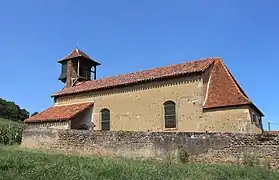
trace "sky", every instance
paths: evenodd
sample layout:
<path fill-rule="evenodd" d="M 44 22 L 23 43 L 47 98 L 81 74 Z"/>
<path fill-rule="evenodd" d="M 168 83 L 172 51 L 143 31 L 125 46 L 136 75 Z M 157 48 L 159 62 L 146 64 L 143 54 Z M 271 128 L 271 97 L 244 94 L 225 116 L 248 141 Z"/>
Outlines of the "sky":
<path fill-rule="evenodd" d="M 279 65 L 279 1 L 273 0 L 236 0 L 232 1 L 226 0 L 197 0 L 193 1 L 177 0 L 142 0 L 138 1 L 124 0 L 77 0 L 10 0 L 1 2 L 0 21 L 0 50 L 1 74 L 0 97 L 15 102 L 30 112 L 41 111 L 53 105 L 53 99 L 49 96 L 63 88 L 63 83 L 58 80 L 61 66 L 56 62 L 70 53 L 74 48 L 78 47 L 94 59 L 98 60 L 102 65 L 98 67 L 97 79 L 104 77 L 194 60 L 209 57 L 221 57 L 236 79 L 249 97 L 262 111 L 266 115 L 263 119 L 264 128 L 267 129 L 267 121 L 271 120 L 271 129 L 279 129 L 279 119 L 277 113 L 279 109 L 279 88 L 277 76 Z"/>

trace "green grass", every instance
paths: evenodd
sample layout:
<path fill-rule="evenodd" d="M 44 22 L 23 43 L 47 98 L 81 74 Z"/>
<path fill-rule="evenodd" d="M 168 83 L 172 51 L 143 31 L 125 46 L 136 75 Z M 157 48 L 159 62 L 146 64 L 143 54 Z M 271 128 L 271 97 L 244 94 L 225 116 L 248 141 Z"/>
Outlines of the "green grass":
<path fill-rule="evenodd" d="M 9 124 L 14 124 L 12 125 L 16 124 L 14 125 L 22 124 L 22 122 L 18 121 L 14 121 L 0 117 L 0 125 Z"/>
<path fill-rule="evenodd" d="M 266 180 L 275 179 L 273 180 L 279 179 L 279 173 L 274 172 L 264 169 L 250 167 L 240 166 L 215 165 L 193 164 L 178 164 L 164 163 L 156 161 L 142 161 L 111 158 L 90 157 L 82 156 L 64 155 L 56 153 L 51 153 L 35 152 L 24 150 L 17 150 L 0 146 L 0 179 L 11 180 L 32 179 L 49 180 L 60 180 L 99 179 L 115 179 L 120 180 L 124 179 L 131 180 L 154 180 L 158 179 L 177 180 L 179 179 L 206 180 L 220 179 L 225 180 L 246 180 L 251 179 L 255 180 L 260 179 Z"/>

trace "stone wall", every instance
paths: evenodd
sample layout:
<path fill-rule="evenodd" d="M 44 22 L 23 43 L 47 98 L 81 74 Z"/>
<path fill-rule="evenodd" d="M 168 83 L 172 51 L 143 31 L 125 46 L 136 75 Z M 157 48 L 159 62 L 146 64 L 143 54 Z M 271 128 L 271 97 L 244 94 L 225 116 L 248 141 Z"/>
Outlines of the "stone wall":
<path fill-rule="evenodd" d="M 177 153 L 182 150 L 190 155 L 189 159 L 193 162 L 218 163 L 239 163 L 245 153 L 255 153 L 259 158 L 267 160 L 271 163 L 272 167 L 279 169 L 279 135 L 273 134 L 262 134 L 218 133 L 201 133 L 151 132 L 109 131 L 105 132 L 99 131 L 67 130 L 49 129 L 39 129 L 35 130 L 24 130 L 21 147 L 32 148 L 39 148 L 69 152 L 100 155 L 119 156 L 134 158 L 146 158 L 167 159 L 171 157 L 177 157 Z"/>

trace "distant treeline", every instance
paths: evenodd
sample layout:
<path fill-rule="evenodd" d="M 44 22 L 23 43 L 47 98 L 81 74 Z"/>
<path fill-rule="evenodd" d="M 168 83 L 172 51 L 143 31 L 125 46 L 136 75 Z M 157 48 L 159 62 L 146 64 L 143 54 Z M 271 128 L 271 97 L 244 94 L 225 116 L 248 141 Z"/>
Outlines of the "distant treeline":
<path fill-rule="evenodd" d="M 30 114 L 26 109 L 21 109 L 20 106 L 11 101 L 7 101 L 1 98 L 0 99 L 0 117 L 6 118 L 7 119 L 14 120 L 14 121 L 18 120 L 22 121 L 28 118 Z"/>

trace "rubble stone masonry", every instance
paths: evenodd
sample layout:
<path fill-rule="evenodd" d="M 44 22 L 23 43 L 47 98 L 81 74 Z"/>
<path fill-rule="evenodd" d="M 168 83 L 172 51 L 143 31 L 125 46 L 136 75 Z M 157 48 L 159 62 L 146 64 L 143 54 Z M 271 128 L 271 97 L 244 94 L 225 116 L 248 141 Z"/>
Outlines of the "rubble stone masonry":
<path fill-rule="evenodd" d="M 268 160 L 273 168 L 279 169 L 279 134 L 269 134 L 265 133 L 261 134 L 235 133 L 198 133 L 176 132 L 143 132 L 121 131 L 103 131 L 67 130 L 46 128 L 46 129 L 28 129 L 23 132 L 23 137 L 21 146 L 27 148 L 40 148 L 48 150 L 52 150 L 66 152 L 72 152 L 84 154 L 118 156 L 146 159 L 150 158 L 161 159 L 166 159 L 170 157 L 175 157 L 181 149 L 189 154 L 189 160 L 192 162 L 215 163 L 239 163 L 245 153 L 254 153 L 261 159 Z"/>

